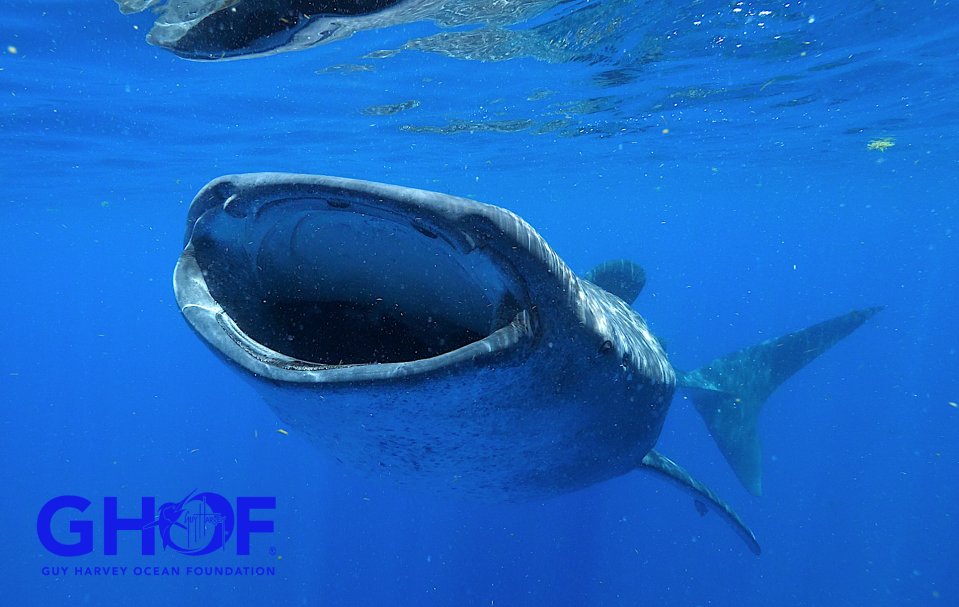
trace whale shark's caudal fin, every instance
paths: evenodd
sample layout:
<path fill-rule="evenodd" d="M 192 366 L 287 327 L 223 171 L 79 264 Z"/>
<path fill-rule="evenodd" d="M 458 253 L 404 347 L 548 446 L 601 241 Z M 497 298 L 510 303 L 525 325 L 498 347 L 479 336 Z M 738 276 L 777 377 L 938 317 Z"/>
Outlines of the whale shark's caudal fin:
<path fill-rule="evenodd" d="M 677 380 L 685 395 L 691 399 L 704 420 L 717 445 L 736 475 L 748 491 L 755 495 L 761 495 L 761 452 L 758 431 L 758 415 L 767 398 L 786 380 L 836 343 L 850 334 L 883 308 L 874 307 L 849 313 L 795 332 L 738 351 L 719 358 L 689 373 L 677 372 Z"/>

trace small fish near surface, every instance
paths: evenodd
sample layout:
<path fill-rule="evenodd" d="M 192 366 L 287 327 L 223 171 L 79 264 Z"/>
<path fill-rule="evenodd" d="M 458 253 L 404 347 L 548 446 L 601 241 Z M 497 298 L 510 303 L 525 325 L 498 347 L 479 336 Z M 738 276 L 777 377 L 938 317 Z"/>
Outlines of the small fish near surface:
<path fill-rule="evenodd" d="M 716 510 L 756 554 L 761 551 L 755 537 L 728 505 L 685 470 L 654 450 L 675 391 L 686 391 L 726 459 L 749 492 L 760 493 L 761 462 L 757 418 L 763 403 L 780 384 L 882 309 L 858 310 L 728 355 L 686 374 L 671 367 L 661 344 L 631 305 L 646 279 L 640 267 L 626 260 L 607 262 L 578 278 L 526 221 L 502 208 L 435 192 L 334 177 L 263 173 L 220 177 L 198 193 L 189 210 L 184 250 L 175 269 L 174 284 L 179 309 L 196 334 L 256 388 L 283 422 L 351 468 L 412 489 L 474 500 L 527 501 L 568 493 L 636 470 L 651 472 L 692 495 L 698 511 Z"/>

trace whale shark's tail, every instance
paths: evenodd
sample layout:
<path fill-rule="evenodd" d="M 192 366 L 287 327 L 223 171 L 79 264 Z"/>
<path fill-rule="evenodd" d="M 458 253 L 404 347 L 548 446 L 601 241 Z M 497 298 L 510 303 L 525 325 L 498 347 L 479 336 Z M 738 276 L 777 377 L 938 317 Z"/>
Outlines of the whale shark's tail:
<path fill-rule="evenodd" d="M 761 495 L 761 452 L 758 431 L 758 415 L 767 398 L 786 380 L 836 343 L 850 334 L 883 308 L 874 307 L 849 313 L 795 332 L 740 350 L 717 359 L 691 372 L 677 372 L 677 380 L 685 395 L 691 399 L 704 420 L 717 445 L 736 475 L 748 491 L 755 495 Z"/>

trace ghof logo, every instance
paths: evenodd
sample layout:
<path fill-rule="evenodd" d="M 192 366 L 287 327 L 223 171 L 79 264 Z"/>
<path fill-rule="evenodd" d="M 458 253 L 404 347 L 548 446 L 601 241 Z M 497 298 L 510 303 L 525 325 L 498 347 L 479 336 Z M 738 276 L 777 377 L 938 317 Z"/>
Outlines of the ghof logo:
<path fill-rule="evenodd" d="M 203 555 L 224 549 L 236 530 L 237 555 L 250 555 L 250 533 L 273 533 L 274 527 L 273 520 L 250 520 L 251 510 L 276 509 L 276 497 L 237 497 L 236 513 L 227 499 L 215 493 L 207 492 L 194 495 L 195 490 L 178 502 L 165 502 L 156 510 L 154 497 L 141 497 L 141 518 L 118 518 L 117 497 L 104 497 L 104 554 L 117 555 L 117 537 L 119 531 L 138 531 L 141 535 L 141 555 L 155 555 L 155 529 L 159 531 L 164 551 L 169 548 L 188 555 Z M 80 535 L 78 541 L 69 545 L 54 538 L 51 525 L 54 515 L 61 510 L 70 508 L 83 512 L 93 503 L 80 496 L 65 495 L 51 499 L 41 508 L 37 521 L 38 536 L 44 548 L 59 556 L 78 556 L 93 553 L 93 520 L 70 520 L 69 532 Z"/>
<path fill-rule="evenodd" d="M 184 554 L 199 555 L 207 554 L 219 549 L 225 549 L 225 543 L 229 540 L 234 528 L 234 513 L 228 501 L 220 495 L 213 493 L 202 493 L 193 497 L 195 490 L 178 503 L 167 502 L 160 506 L 157 519 L 143 528 L 156 526 L 159 530 L 164 550 L 169 547 Z M 173 538 L 185 535 L 185 545 L 181 538 L 179 545 Z M 182 532 L 176 534 L 178 527 Z"/>

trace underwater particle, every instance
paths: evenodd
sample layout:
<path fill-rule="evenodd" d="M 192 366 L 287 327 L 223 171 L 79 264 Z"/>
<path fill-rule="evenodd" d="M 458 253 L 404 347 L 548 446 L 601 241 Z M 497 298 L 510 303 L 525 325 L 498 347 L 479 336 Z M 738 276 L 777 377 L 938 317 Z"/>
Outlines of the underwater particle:
<path fill-rule="evenodd" d="M 109 202 L 107 201 L 102 201 L 100 206 L 106 208 L 109 207 Z"/>
<path fill-rule="evenodd" d="M 278 429 L 277 432 L 282 434 L 286 435 L 290 434 L 288 432 L 282 429 Z"/>
<path fill-rule="evenodd" d="M 895 137 L 884 137 L 886 138 L 877 139 L 870 141 L 867 146 L 867 150 L 872 151 L 879 151 L 884 152 L 895 145 Z"/>
<path fill-rule="evenodd" d="M 955 408 L 959 408 L 959 404 L 955 403 L 957 402 L 951 402 L 951 400 L 948 404 L 953 407 Z"/>
<path fill-rule="evenodd" d="M 18 52 L 17 48 L 15 46 L 9 45 L 6 49 L 9 54 L 17 54 Z"/>

